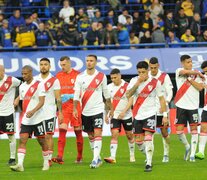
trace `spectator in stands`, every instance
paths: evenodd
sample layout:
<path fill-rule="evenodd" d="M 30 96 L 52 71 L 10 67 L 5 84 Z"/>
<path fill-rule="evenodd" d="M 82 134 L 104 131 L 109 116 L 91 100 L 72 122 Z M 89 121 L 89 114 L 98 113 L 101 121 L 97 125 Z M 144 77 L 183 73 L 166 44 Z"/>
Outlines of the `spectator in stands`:
<path fill-rule="evenodd" d="M 130 16 L 127 9 L 123 9 L 122 14 L 118 16 L 118 22 L 124 25 L 128 22 L 127 21 L 126 18 L 129 17 L 130 17 L 131 21 L 131 23 L 133 23 L 133 19 L 131 15 Z"/>
<path fill-rule="evenodd" d="M 33 23 L 36 24 L 37 28 L 40 22 L 41 24 L 41 20 L 39 19 L 37 10 L 34 10 L 31 16 L 32 20 Z"/>
<path fill-rule="evenodd" d="M 120 45 L 123 44 L 130 44 L 130 41 L 129 38 L 130 40 L 129 33 L 126 28 L 125 26 L 124 28 L 124 25 L 120 23 L 117 24 L 118 37 L 118 41 Z"/>
<path fill-rule="evenodd" d="M 162 32 L 160 28 L 158 25 L 152 33 L 152 43 L 165 43 L 165 36 L 163 32 L 163 30 Z"/>
<path fill-rule="evenodd" d="M 151 32 L 153 27 L 153 23 L 151 17 L 150 19 L 150 15 L 149 11 L 145 11 L 144 16 L 142 19 L 141 24 L 141 30 L 140 37 L 143 36 L 144 33 L 149 30 Z"/>
<path fill-rule="evenodd" d="M 2 23 L 2 28 L 0 30 L 0 47 L 10 47 L 14 46 L 12 44 L 12 39 L 10 30 L 7 28 L 9 27 L 8 24 L 8 20 L 4 19 Z"/>
<path fill-rule="evenodd" d="M 109 22 L 112 26 L 116 26 L 118 22 L 118 19 L 113 9 L 110 9 L 107 13 L 107 15 L 104 20 L 104 25 L 108 24 Z"/>
<path fill-rule="evenodd" d="M 51 33 L 52 38 L 56 43 L 57 46 L 59 42 L 58 35 L 56 34 L 60 34 L 60 30 L 62 34 L 62 27 L 55 29 L 51 28 L 50 24 L 47 22 L 45 22 L 45 30 L 49 31 L 50 35 Z"/>
<path fill-rule="evenodd" d="M 97 22 L 105 20 L 103 19 L 105 18 L 101 17 L 101 13 L 99 9 L 98 8 L 95 12 L 95 16 L 92 18 L 92 22 Z"/>
<path fill-rule="evenodd" d="M 133 27 L 133 24 L 131 22 L 131 18 L 132 17 L 128 16 L 126 18 L 126 24 L 125 25 L 129 33 L 132 29 Z"/>
<path fill-rule="evenodd" d="M 181 5 L 182 9 L 183 7 L 184 13 L 189 19 L 190 21 L 192 19 L 194 10 L 194 6 L 192 2 L 192 0 L 184 0 Z"/>
<path fill-rule="evenodd" d="M 191 34 L 191 29 L 186 29 L 186 32 L 181 36 L 181 40 L 184 42 L 194 42 L 195 41 L 195 37 Z"/>
<path fill-rule="evenodd" d="M 25 21 L 26 25 L 29 30 L 33 30 L 34 31 L 38 29 L 38 27 L 36 23 L 34 23 L 31 17 L 32 16 L 27 16 L 25 19 Z"/>
<path fill-rule="evenodd" d="M 142 3 L 145 11 L 148 10 L 148 9 L 152 2 L 152 0 L 141 0 Z"/>
<path fill-rule="evenodd" d="M 192 32 L 192 34 L 197 40 L 198 35 L 199 37 L 201 33 L 200 18 L 200 14 L 199 13 L 195 13 L 193 17 L 193 20 L 190 25 L 190 28 Z"/>
<path fill-rule="evenodd" d="M 146 32 L 145 30 L 144 36 L 141 37 L 140 42 L 141 43 L 152 43 L 152 41 L 151 34 L 149 30 L 147 30 Z"/>
<path fill-rule="evenodd" d="M 84 15 L 82 20 L 81 18 L 78 22 L 78 31 L 82 33 L 82 34 L 86 34 L 90 27 L 90 23 L 89 19 L 87 15 Z"/>
<path fill-rule="evenodd" d="M 2 27 L 3 21 L 4 20 L 4 16 L 1 12 L 0 15 L 0 29 Z"/>
<path fill-rule="evenodd" d="M 159 29 L 164 32 L 164 21 L 161 15 L 158 15 L 155 21 L 155 24 L 153 28 L 153 32 L 157 27 L 161 28 Z"/>
<path fill-rule="evenodd" d="M 117 8 L 118 10 L 121 5 L 120 0 L 107 0 L 110 5 L 111 5 L 112 9 L 116 10 Z"/>
<path fill-rule="evenodd" d="M 171 31 L 175 32 L 177 25 L 175 23 L 173 16 L 173 12 L 171 11 L 167 11 L 166 13 L 165 24 L 164 25 L 165 31 L 164 31 L 166 36 L 167 36 L 169 31 Z"/>
<path fill-rule="evenodd" d="M 139 32 L 141 31 L 141 20 L 142 22 L 140 15 L 138 11 L 135 11 L 133 14 L 133 21 L 132 28 L 135 33 L 136 36 L 139 36 Z"/>
<path fill-rule="evenodd" d="M 207 42 L 207 30 L 203 30 L 205 31 L 201 34 L 203 35 L 200 35 L 197 39 L 198 42 Z"/>
<path fill-rule="evenodd" d="M 168 37 L 166 39 L 167 44 L 168 43 L 172 43 L 174 44 L 169 47 L 180 47 L 180 45 L 178 43 L 180 42 L 179 37 L 178 39 L 175 35 L 175 32 L 170 30 L 168 32 Z"/>
<path fill-rule="evenodd" d="M 77 46 L 82 44 L 83 40 L 82 34 L 81 34 L 77 31 L 75 26 L 70 24 L 65 24 L 63 27 L 63 33 L 61 38 L 60 39 L 60 44 L 64 46 Z"/>
<path fill-rule="evenodd" d="M 84 16 L 86 16 L 86 14 L 84 10 L 84 8 L 80 8 L 79 7 L 78 12 L 75 17 L 77 22 L 83 19 Z"/>
<path fill-rule="evenodd" d="M 189 25 L 189 21 L 184 12 L 184 10 L 182 7 L 179 11 L 179 13 L 177 17 L 176 17 L 177 33 L 178 37 L 180 38 L 182 34 L 184 34 Z"/>
<path fill-rule="evenodd" d="M 69 23 L 70 19 L 70 16 L 74 16 L 75 15 L 75 11 L 73 7 L 70 7 L 70 3 L 69 0 L 64 0 L 63 3 L 63 7 L 60 11 L 59 13 L 59 17 L 63 19 L 65 23 Z"/>
<path fill-rule="evenodd" d="M 103 33 L 101 41 L 101 46 L 103 47 L 105 45 L 110 45 L 115 44 L 113 45 L 119 46 L 119 44 L 117 36 L 117 32 L 114 28 L 113 30 L 112 24 L 108 23 L 107 25 L 106 23 L 106 27 Z"/>
<path fill-rule="evenodd" d="M 194 13 L 199 13 L 200 15 L 201 10 L 201 8 L 200 10 L 202 0 L 192 0 L 192 1 L 194 8 Z"/>
<path fill-rule="evenodd" d="M 163 15 L 164 13 L 163 5 L 158 1 L 160 0 L 153 0 L 151 5 L 150 5 L 148 9 L 150 12 L 150 16 L 153 21 L 154 26 L 155 25 L 155 21 L 158 15 L 161 15 L 159 14 Z"/>
<path fill-rule="evenodd" d="M 25 21 L 23 17 L 22 18 L 21 13 L 19 9 L 17 9 L 13 11 L 13 17 L 12 15 L 9 19 L 9 29 L 12 30 L 16 29 L 16 27 L 18 27 L 22 25 L 25 25 Z"/>
<path fill-rule="evenodd" d="M 134 31 L 131 31 L 130 34 L 130 43 L 131 45 L 134 44 L 139 44 L 139 38 L 136 36 Z M 131 46 L 131 50 L 132 49 L 136 49 L 138 47 L 134 46 Z"/>
<path fill-rule="evenodd" d="M 43 22 L 39 24 L 39 29 L 35 32 L 36 44 L 38 46 L 48 46 L 52 45 L 55 46 L 56 44 L 56 43 L 51 34 L 48 30 L 45 29 L 45 25 Z"/>
<path fill-rule="evenodd" d="M 101 36 L 102 37 L 104 30 L 104 26 L 102 21 L 98 22 L 97 26 L 97 30 L 100 32 Z"/>
<path fill-rule="evenodd" d="M 20 48 L 27 47 L 33 47 L 35 44 L 35 36 L 33 31 L 28 30 L 26 26 L 25 25 L 21 25 L 23 26 L 17 27 L 16 32 L 17 30 L 16 41 L 18 43 L 18 47 Z"/>
<path fill-rule="evenodd" d="M 99 45 L 101 40 L 101 35 L 99 31 L 98 30 L 98 25 L 97 27 L 98 23 L 97 22 L 93 22 L 91 25 L 91 27 L 88 31 L 86 36 L 87 44 L 88 45 Z"/>
<path fill-rule="evenodd" d="M 58 31 L 59 28 L 62 28 L 63 22 L 61 18 L 59 17 L 58 12 L 55 12 L 52 16 L 52 18 L 48 20 L 49 26 L 50 24 L 50 29 L 55 29 L 53 30 Z"/>

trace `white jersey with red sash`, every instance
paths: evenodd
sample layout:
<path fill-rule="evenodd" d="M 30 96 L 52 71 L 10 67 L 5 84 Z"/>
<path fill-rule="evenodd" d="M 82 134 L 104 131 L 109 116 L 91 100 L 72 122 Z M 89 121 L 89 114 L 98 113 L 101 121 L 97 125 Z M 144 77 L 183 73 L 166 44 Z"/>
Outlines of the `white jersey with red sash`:
<path fill-rule="evenodd" d="M 15 78 L 10 76 L 4 75 L 4 77 L 1 81 L 0 79 L 0 116 L 8 116 L 14 113 L 14 108 L 13 104 L 15 96 L 16 87 L 18 87 L 20 85 L 21 81 Z"/>
<path fill-rule="evenodd" d="M 85 71 L 77 76 L 74 89 L 75 91 L 74 96 L 74 100 L 76 100 L 81 101 L 82 105 L 82 114 L 86 116 L 92 116 L 104 112 L 104 104 L 102 94 L 106 99 L 110 98 L 110 96 L 107 87 L 107 79 L 105 75 L 95 70 L 95 73 L 92 75 L 90 75 Z M 81 96 L 81 100 L 80 100 L 80 96 Z"/>
<path fill-rule="evenodd" d="M 204 93 L 204 105 L 203 110 L 207 111 L 207 88 L 205 88 Z M 205 86 L 207 86 L 207 75 L 203 75 L 205 76 Z"/>
<path fill-rule="evenodd" d="M 124 110 L 128 103 L 128 98 L 126 96 L 126 92 L 128 84 L 126 81 L 122 80 L 121 84 L 118 86 L 114 85 L 114 83 L 110 83 L 108 86 L 108 90 L 109 90 L 112 101 L 112 102 L 114 109 L 114 114 L 113 118 L 117 119 L 120 113 Z M 130 108 L 125 114 L 124 120 L 132 117 L 132 112 Z"/>
<path fill-rule="evenodd" d="M 39 97 L 41 96 L 45 96 L 45 88 L 43 83 L 36 83 L 39 81 L 34 80 L 29 84 L 28 85 L 25 81 L 22 85 L 21 83 L 19 90 L 20 100 L 23 100 L 23 112 L 24 114 L 22 120 L 22 124 L 27 125 L 33 125 L 37 124 L 41 122 L 45 119 L 45 115 L 43 109 L 44 108 L 39 109 L 31 118 L 27 118 L 26 115 L 27 112 L 32 110 L 36 107 L 39 102 Z"/>
<path fill-rule="evenodd" d="M 40 73 L 35 79 L 43 83 L 44 83 L 46 93 L 45 102 L 43 108 L 44 112 L 46 112 L 45 115 L 45 120 L 52 119 L 50 118 L 56 117 L 56 112 L 57 106 L 56 108 L 55 94 L 54 90 L 60 90 L 60 84 L 59 80 L 50 74 L 44 79 L 40 76 L 42 75 Z"/>
<path fill-rule="evenodd" d="M 160 82 L 153 78 L 149 77 L 147 80 L 147 81 L 141 83 L 137 89 L 133 97 L 134 99 L 134 103 L 133 114 L 136 120 L 143 120 L 156 114 L 156 109 L 157 111 L 156 104 L 156 98 L 162 96 L 163 96 L 163 94 L 162 87 Z M 134 77 L 136 78 L 132 78 L 128 86 L 128 90 L 132 88 L 137 81 L 138 77 Z"/>
<path fill-rule="evenodd" d="M 187 82 L 187 76 L 180 76 L 179 74 L 182 69 L 183 71 L 183 68 L 178 68 L 176 71 L 176 78 L 177 90 L 178 88 L 175 98 L 175 105 L 180 108 L 190 110 L 194 110 L 199 108 L 199 91 L 195 88 L 189 83 L 185 83 Z M 196 82 L 201 83 L 202 83 L 202 79 L 198 76 L 192 76 Z M 179 90 L 180 89 L 182 90 Z"/>
<path fill-rule="evenodd" d="M 162 86 L 163 94 L 166 101 L 169 102 L 171 101 L 173 94 L 173 86 L 170 78 L 169 75 L 159 70 L 158 71 L 158 72 L 156 76 L 153 76 L 150 74 L 151 77 L 156 79 L 159 80 Z M 156 99 L 157 113 L 157 115 L 162 115 L 162 113 L 160 113 L 160 104 L 158 96 Z M 169 111 L 169 108 L 168 109 Z"/>

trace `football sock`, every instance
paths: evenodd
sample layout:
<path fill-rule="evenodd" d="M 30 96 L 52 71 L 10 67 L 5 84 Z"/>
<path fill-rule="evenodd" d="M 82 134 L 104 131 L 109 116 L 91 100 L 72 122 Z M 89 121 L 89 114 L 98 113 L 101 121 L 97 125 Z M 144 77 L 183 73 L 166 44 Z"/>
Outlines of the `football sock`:
<path fill-rule="evenodd" d="M 194 130 L 190 133 L 192 134 L 191 137 L 191 155 L 189 156 L 194 157 L 195 155 L 195 154 L 197 147 L 198 139 L 198 135 L 197 130 Z"/>
<path fill-rule="evenodd" d="M 130 154 L 130 156 L 134 156 L 135 143 L 134 140 L 133 141 L 129 142 L 131 141 L 128 141 L 128 145 Z"/>
<path fill-rule="evenodd" d="M 97 161 L 100 156 L 100 154 L 102 146 L 102 137 L 100 136 L 96 136 L 98 137 L 95 137 L 94 141 L 94 145 L 93 160 L 95 160 L 97 163 Z"/>
<path fill-rule="evenodd" d="M 48 163 L 49 157 L 48 151 L 42 151 L 43 159 L 44 160 L 43 165 L 44 167 L 44 165 L 49 166 L 49 161 Z"/>
<path fill-rule="evenodd" d="M 8 138 L 10 142 L 10 157 L 11 159 L 15 159 L 16 153 L 16 141 L 15 136 L 13 133 L 12 135 L 8 135 Z"/>
<path fill-rule="evenodd" d="M 188 142 L 188 140 L 187 140 L 185 135 L 183 131 L 177 131 L 177 136 L 178 134 L 179 139 L 184 145 L 186 149 L 190 148 L 190 144 Z"/>
<path fill-rule="evenodd" d="M 162 137 L 163 144 L 164 152 L 164 156 L 169 156 L 169 148 L 170 140 L 170 136 L 169 135 L 166 137 Z"/>
<path fill-rule="evenodd" d="M 147 163 L 146 164 L 151 166 L 152 164 L 152 160 L 154 149 L 154 145 L 152 139 L 152 135 L 148 134 L 149 135 L 145 135 L 145 139 L 146 149 L 146 157 Z"/>
<path fill-rule="evenodd" d="M 52 159 L 53 151 L 49 150 L 48 151 L 48 159 L 51 160 Z"/>
<path fill-rule="evenodd" d="M 78 155 L 77 157 L 79 160 L 82 159 L 83 145 L 83 141 L 82 130 L 76 130 L 74 131 L 76 135 L 76 140 Z"/>
<path fill-rule="evenodd" d="M 111 158 L 115 159 L 116 157 L 116 153 L 118 145 L 118 141 L 114 139 L 111 139 L 111 140 L 110 148 Z"/>
<path fill-rule="evenodd" d="M 23 166 L 24 158 L 26 153 L 26 149 L 22 148 L 19 148 L 18 151 L 17 155 L 18 157 L 18 165 Z"/>
<path fill-rule="evenodd" d="M 62 158 L 64 153 L 64 150 L 66 142 L 66 135 L 67 131 L 63 129 L 59 129 L 58 145 L 58 157 Z"/>
<path fill-rule="evenodd" d="M 199 142 L 199 153 L 200 151 L 203 155 L 204 153 L 207 140 L 207 133 L 200 133 Z"/>

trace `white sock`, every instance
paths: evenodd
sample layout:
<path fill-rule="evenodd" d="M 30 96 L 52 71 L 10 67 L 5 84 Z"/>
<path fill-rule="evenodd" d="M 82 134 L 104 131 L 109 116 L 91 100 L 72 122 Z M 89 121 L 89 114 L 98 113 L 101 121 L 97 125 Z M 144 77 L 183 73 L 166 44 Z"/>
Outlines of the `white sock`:
<path fill-rule="evenodd" d="M 152 160 L 154 149 L 154 145 L 152 141 L 145 141 L 146 149 L 146 157 L 147 163 L 146 164 L 151 166 L 152 164 Z"/>
<path fill-rule="evenodd" d="M 195 130 L 190 133 L 192 133 L 191 138 L 191 155 L 189 156 L 194 157 L 195 157 L 196 149 L 197 149 L 198 139 L 198 135 L 197 130 Z"/>
<path fill-rule="evenodd" d="M 130 156 L 134 156 L 135 146 L 135 142 L 133 141 L 134 142 L 129 142 L 128 140 L 128 144 L 130 155 Z"/>
<path fill-rule="evenodd" d="M 17 155 L 18 157 L 18 165 L 23 166 L 23 164 L 26 152 L 26 149 L 22 148 L 19 148 L 18 151 Z"/>
<path fill-rule="evenodd" d="M 43 166 L 49 166 L 49 161 L 48 163 L 49 157 L 48 151 L 42 151 L 43 161 L 44 159 Z"/>
<path fill-rule="evenodd" d="M 8 138 L 10 142 L 10 157 L 11 159 L 15 159 L 16 153 L 16 142 L 15 135 L 8 135 Z"/>
<path fill-rule="evenodd" d="M 146 146 L 145 148 L 145 142 L 143 141 L 141 142 L 136 142 L 137 145 L 139 150 L 144 154 L 146 154 L 146 149 L 145 151 Z"/>
<path fill-rule="evenodd" d="M 97 162 L 97 161 L 100 156 L 100 154 L 102 146 L 102 137 L 100 136 L 96 137 L 95 136 L 94 143 L 94 147 L 93 156 L 93 160 Z"/>
<path fill-rule="evenodd" d="M 89 140 L 90 147 L 93 153 L 94 150 L 94 139 L 90 140 L 92 139 L 89 139 Z"/>
<path fill-rule="evenodd" d="M 200 133 L 199 142 L 199 152 L 201 152 L 202 154 L 206 154 L 204 153 L 207 140 L 207 134 L 205 133 Z"/>
<path fill-rule="evenodd" d="M 52 150 L 48 150 L 48 160 L 51 160 L 52 159 L 53 151 Z"/>
<path fill-rule="evenodd" d="M 170 143 L 169 139 L 169 135 L 166 137 L 162 137 L 163 143 L 164 152 L 164 156 L 168 156 L 169 158 L 169 141 Z"/>
<path fill-rule="evenodd" d="M 118 141 L 113 139 L 111 141 L 110 148 L 111 158 L 116 159 L 116 154 L 118 146 Z"/>
<path fill-rule="evenodd" d="M 179 139 L 184 145 L 186 149 L 190 148 L 190 144 L 189 144 L 187 139 L 186 138 L 185 134 L 183 132 L 178 134 Z"/>

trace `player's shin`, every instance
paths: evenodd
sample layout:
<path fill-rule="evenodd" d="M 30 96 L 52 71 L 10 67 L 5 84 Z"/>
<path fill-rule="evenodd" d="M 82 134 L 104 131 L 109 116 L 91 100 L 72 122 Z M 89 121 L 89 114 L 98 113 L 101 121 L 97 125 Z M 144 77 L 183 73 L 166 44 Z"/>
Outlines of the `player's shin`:
<path fill-rule="evenodd" d="M 110 151 L 111 155 L 110 157 L 115 160 L 116 158 L 116 153 L 118 146 L 118 141 L 115 139 L 111 139 L 110 147 Z"/>
<path fill-rule="evenodd" d="M 198 138 L 198 134 L 197 130 L 192 130 L 191 133 L 191 153 L 190 157 L 195 157 L 195 153 L 197 148 Z"/>
<path fill-rule="evenodd" d="M 100 158 L 100 154 L 102 146 L 102 137 L 101 136 L 97 136 L 96 138 L 95 136 L 94 143 L 94 148 L 93 157 L 93 161 L 96 161 L 97 163 L 99 156 Z"/>
<path fill-rule="evenodd" d="M 199 142 L 199 152 L 203 154 L 204 155 L 205 148 L 207 140 L 207 133 L 200 132 L 202 133 L 200 133 Z"/>
<path fill-rule="evenodd" d="M 10 142 L 10 159 L 15 159 L 16 153 L 16 141 L 15 136 L 13 133 L 12 135 L 8 135 L 8 138 Z"/>
<path fill-rule="evenodd" d="M 152 166 L 152 160 L 154 149 L 154 145 L 152 139 L 152 134 L 147 134 L 146 136 L 145 134 L 145 138 L 146 150 L 146 157 L 147 163 L 145 164 Z"/>
<path fill-rule="evenodd" d="M 18 154 L 17 152 L 18 160 L 18 165 L 23 166 L 24 158 L 25 158 L 26 150 L 25 148 L 18 148 Z"/>

